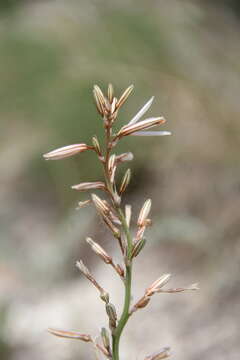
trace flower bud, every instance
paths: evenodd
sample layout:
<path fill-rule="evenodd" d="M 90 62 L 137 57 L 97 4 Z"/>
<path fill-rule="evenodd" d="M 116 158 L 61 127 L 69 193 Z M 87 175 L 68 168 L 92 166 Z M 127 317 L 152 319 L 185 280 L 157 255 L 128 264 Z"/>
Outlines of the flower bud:
<path fill-rule="evenodd" d="M 112 261 L 112 259 L 100 245 L 95 242 L 89 237 L 86 240 L 89 245 L 90 245 L 92 249 L 106 264 L 110 264 Z"/>
<path fill-rule="evenodd" d="M 92 149 L 92 147 L 85 144 L 72 144 L 74 145 L 70 145 L 59 148 L 52 151 L 43 155 L 43 157 L 47 160 L 57 160 L 62 159 L 68 157 L 70 157 L 74 155 L 90 149 Z"/>
<path fill-rule="evenodd" d="M 101 336 L 103 344 L 106 349 L 109 349 L 110 347 L 110 342 L 107 330 L 105 329 L 107 328 L 102 327 L 101 332 Z"/>
<path fill-rule="evenodd" d="M 131 93 L 134 87 L 133 85 L 130 85 L 123 93 L 119 99 L 116 105 L 116 108 L 120 108 L 125 102 Z"/>
<path fill-rule="evenodd" d="M 131 175 L 131 171 L 132 170 L 128 169 L 125 174 L 122 181 L 119 191 L 120 194 L 122 194 L 126 189 L 130 181 Z"/>
<path fill-rule="evenodd" d="M 145 221 L 147 218 L 151 209 L 151 200 L 149 199 L 147 200 L 146 200 L 140 212 L 138 219 L 137 225 L 139 226 L 143 226 L 145 225 Z"/>
<path fill-rule="evenodd" d="M 137 242 L 134 246 L 132 252 L 132 258 L 136 257 L 141 251 L 145 245 L 146 244 L 146 240 L 147 239 L 143 238 Z"/>

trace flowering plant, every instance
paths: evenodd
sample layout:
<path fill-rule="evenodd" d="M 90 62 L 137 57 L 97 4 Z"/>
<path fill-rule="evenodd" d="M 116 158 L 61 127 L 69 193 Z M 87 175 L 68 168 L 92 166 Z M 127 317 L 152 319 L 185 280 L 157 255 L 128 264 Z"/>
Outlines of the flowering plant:
<path fill-rule="evenodd" d="M 150 99 L 126 125 L 115 131 L 114 126 L 120 109 L 126 101 L 133 89 L 132 85 L 125 90 L 119 99 L 115 97 L 113 87 L 110 83 L 108 89 L 106 97 L 98 86 L 94 86 L 93 93 L 97 109 L 102 118 L 105 136 L 105 144 L 101 147 L 96 135 L 92 139 L 92 145 L 81 143 L 62 147 L 44 155 L 45 160 L 57 160 L 72 156 L 89 150 L 94 152 L 102 165 L 104 174 L 104 181 L 84 182 L 71 187 L 78 191 L 90 191 L 97 189 L 103 191 L 105 198 L 101 198 L 92 192 L 91 199 L 78 203 L 80 208 L 91 203 L 95 206 L 97 212 L 116 240 L 122 254 L 122 264 L 116 264 L 112 257 L 97 243 L 89 237 L 85 239 L 92 249 L 106 265 L 110 265 L 123 282 L 125 288 L 124 303 L 123 309 L 120 317 L 118 317 L 115 307 L 110 301 L 110 296 L 99 284 L 82 261 L 77 261 L 76 265 L 83 275 L 97 288 L 104 303 L 109 322 L 109 331 L 103 327 L 101 331 L 101 342 L 94 340 L 92 336 L 74 331 L 68 331 L 49 328 L 49 332 L 60 337 L 80 340 L 91 343 L 108 359 L 119 360 L 119 344 L 122 332 L 128 320 L 136 311 L 145 307 L 155 293 L 173 293 L 197 289 L 197 283 L 185 288 L 165 288 L 172 275 L 166 273 L 160 277 L 147 288 L 141 298 L 132 305 L 131 301 L 132 289 L 132 267 L 134 260 L 140 253 L 146 243 L 145 232 L 147 228 L 151 223 L 149 216 L 151 208 L 151 199 L 145 201 L 139 214 L 136 226 L 138 231 L 133 235 L 130 229 L 131 215 L 132 211 L 130 205 L 126 205 L 124 210 L 121 205 L 122 196 L 126 190 L 131 178 L 131 172 L 128 168 L 119 186 L 116 181 L 116 172 L 119 165 L 124 162 L 133 160 L 133 154 L 128 152 L 117 155 L 112 152 L 123 137 L 131 135 L 144 136 L 163 136 L 172 134 L 167 131 L 148 131 L 153 127 L 164 124 L 166 120 L 161 116 L 141 119 L 150 107 L 154 98 Z M 146 357 L 145 360 L 160 360 L 170 356 L 170 348 L 166 347 L 159 351 Z"/>

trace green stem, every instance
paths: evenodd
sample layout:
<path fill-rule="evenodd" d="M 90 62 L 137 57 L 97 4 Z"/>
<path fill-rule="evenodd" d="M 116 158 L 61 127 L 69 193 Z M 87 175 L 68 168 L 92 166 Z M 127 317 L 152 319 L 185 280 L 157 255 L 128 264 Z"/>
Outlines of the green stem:
<path fill-rule="evenodd" d="M 114 206 L 117 212 L 122 225 L 122 228 L 125 234 L 127 241 L 127 252 L 125 262 L 126 266 L 125 283 L 125 296 L 123 310 L 117 326 L 115 330 L 113 331 L 112 336 L 112 360 L 119 360 L 119 344 L 121 335 L 124 328 L 130 316 L 129 312 L 131 297 L 132 268 L 132 262 L 131 257 L 132 249 L 133 243 L 132 245 L 132 240 L 128 225 L 126 221 L 125 217 L 119 205 L 115 203 L 113 195 L 113 188 L 109 178 L 109 172 L 108 167 L 111 149 L 109 148 L 109 144 L 111 136 L 111 131 L 108 127 L 106 130 L 106 143 L 105 166 L 105 178 L 108 189 L 112 197 Z"/>
<path fill-rule="evenodd" d="M 121 335 L 124 328 L 130 316 L 129 312 L 131 297 L 132 268 L 131 253 L 132 249 L 132 241 L 128 226 L 125 218 L 120 208 L 119 207 L 118 211 L 127 240 L 128 246 L 127 256 L 126 263 L 125 289 L 125 297 L 123 311 L 117 327 L 113 333 L 112 338 L 112 356 L 113 360 L 119 360 L 119 344 Z"/>

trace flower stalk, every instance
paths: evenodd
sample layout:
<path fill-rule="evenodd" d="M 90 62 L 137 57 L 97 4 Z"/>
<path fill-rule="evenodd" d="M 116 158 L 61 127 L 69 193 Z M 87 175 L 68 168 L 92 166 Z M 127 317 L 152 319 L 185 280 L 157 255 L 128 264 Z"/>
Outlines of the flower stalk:
<path fill-rule="evenodd" d="M 142 116 L 148 111 L 154 99 L 153 97 L 147 102 L 129 122 L 117 131 L 115 129 L 115 123 L 118 113 L 133 91 L 133 85 L 129 86 L 119 98 L 115 97 L 113 86 L 109 84 L 106 97 L 98 85 L 94 86 L 93 92 L 96 108 L 102 119 L 105 136 L 105 145 L 101 145 L 96 136 L 92 136 L 92 145 L 80 143 L 59 148 L 44 155 L 45 160 L 56 160 L 77 155 L 88 150 L 94 151 L 103 168 L 104 181 L 90 181 L 73 185 L 72 189 L 82 192 L 95 190 L 102 191 L 104 198 L 93 193 L 90 199 L 79 202 L 79 209 L 89 204 L 93 204 L 96 210 L 118 243 L 122 257 L 122 264 L 116 264 L 111 256 L 94 240 L 88 237 L 86 241 L 97 256 L 106 264 L 111 266 L 124 283 L 124 306 L 118 319 L 116 307 L 110 301 L 111 295 L 101 287 L 82 261 L 78 261 L 76 265 L 80 271 L 100 292 L 100 298 L 105 302 L 105 309 L 109 324 L 110 338 L 106 329 L 102 327 L 101 334 L 102 344 L 96 343 L 91 336 L 72 331 L 49 329 L 49 332 L 56 336 L 89 342 L 104 355 L 109 359 L 120 360 L 119 347 L 122 333 L 131 315 L 136 311 L 147 306 L 152 296 L 157 293 L 173 293 L 197 289 L 196 284 L 186 288 L 165 289 L 164 287 L 170 279 L 170 274 L 166 274 L 160 277 L 147 288 L 143 296 L 131 308 L 132 288 L 132 275 L 134 259 L 140 254 L 147 242 L 144 233 L 151 222 L 149 215 L 151 208 L 151 199 L 146 200 L 140 211 L 137 222 L 135 236 L 130 228 L 132 208 L 127 204 L 124 212 L 121 205 L 122 199 L 131 180 L 131 169 L 127 170 L 120 184 L 116 180 L 118 166 L 127 161 L 133 160 L 133 154 L 129 152 L 118 154 L 113 153 L 118 143 L 123 137 L 131 135 L 150 136 L 159 136 L 170 135 L 169 131 L 147 131 L 150 128 L 164 124 L 166 120 L 162 116 L 149 118 L 142 120 Z M 170 356 L 169 348 L 164 348 L 159 352 L 147 356 L 145 360 L 159 360 Z"/>

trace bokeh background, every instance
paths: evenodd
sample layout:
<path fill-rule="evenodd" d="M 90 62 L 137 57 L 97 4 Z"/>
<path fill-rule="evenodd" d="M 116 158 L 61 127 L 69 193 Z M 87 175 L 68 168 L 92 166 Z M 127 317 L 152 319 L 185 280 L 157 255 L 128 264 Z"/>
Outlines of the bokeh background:
<path fill-rule="evenodd" d="M 200 282 L 200 292 L 155 296 L 148 307 L 133 317 L 126 329 L 121 348 L 123 359 L 142 359 L 148 354 L 164 346 L 171 346 L 174 360 L 238 360 L 240 356 L 239 334 L 240 292 L 240 168 L 239 161 L 240 127 L 239 117 L 240 107 L 240 8 L 238 0 L 206 1 L 174 0 L 168 1 L 124 0 L 116 2 L 105 0 L 48 0 L 0 0 L 0 147 L 0 348 L 1 360 L 55 360 L 96 358 L 87 344 L 55 338 L 45 331 L 48 326 L 66 329 L 74 329 L 97 336 L 100 327 L 107 323 L 102 304 L 93 288 L 78 272 L 74 265 L 76 260 L 83 257 L 100 283 L 111 293 L 111 297 L 120 312 L 123 292 L 122 285 L 107 267 L 89 251 L 85 238 L 89 234 L 118 259 L 119 255 L 110 236 L 91 207 L 76 211 L 77 202 L 87 197 L 70 189 L 71 185 L 88 180 L 101 180 L 101 170 L 91 153 L 56 162 L 44 162 L 41 154 L 58 147 L 78 142 L 89 142 L 92 135 L 101 132 L 101 121 L 95 110 L 92 99 L 92 86 L 96 83 L 105 88 L 109 81 L 113 83 L 118 94 L 130 84 L 135 84 L 135 91 L 120 114 L 119 125 L 127 122 L 153 94 L 156 99 L 149 115 L 163 115 L 169 120 L 164 129 L 173 131 L 173 137 L 155 138 L 129 137 L 122 141 L 118 151 L 132 151 L 136 157 L 132 163 L 133 179 L 126 195 L 126 201 L 132 203 L 136 215 L 147 197 L 153 198 L 153 226 L 148 232 L 146 249 L 136 261 L 134 280 L 134 292 L 137 299 L 151 282 L 165 272 L 173 273 L 172 286 L 180 286 Z"/>

